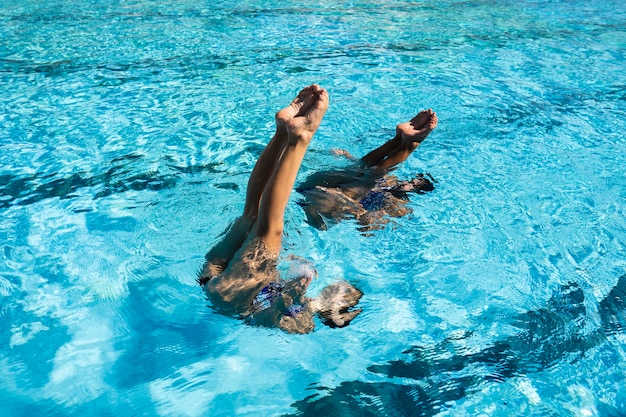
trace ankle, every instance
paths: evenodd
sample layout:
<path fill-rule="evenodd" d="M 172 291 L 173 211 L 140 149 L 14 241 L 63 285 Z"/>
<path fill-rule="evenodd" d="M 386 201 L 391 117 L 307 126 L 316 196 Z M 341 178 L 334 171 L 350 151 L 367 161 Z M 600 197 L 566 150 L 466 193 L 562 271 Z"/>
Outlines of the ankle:
<path fill-rule="evenodd" d="M 297 132 L 292 131 L 288 132 L 288 142 L 291 144 L 308 146 L 313 137 L 313 133 L 305 130 L 300 131 L 295 131 Z"/>
<path fill-rule="evenodd" d="M 274 136 L 275 137 L 280 139 L 284 139 L 288 137 L 288 133 L 286 127 L 284 126 L 277 126 L 276 129 Z"/>

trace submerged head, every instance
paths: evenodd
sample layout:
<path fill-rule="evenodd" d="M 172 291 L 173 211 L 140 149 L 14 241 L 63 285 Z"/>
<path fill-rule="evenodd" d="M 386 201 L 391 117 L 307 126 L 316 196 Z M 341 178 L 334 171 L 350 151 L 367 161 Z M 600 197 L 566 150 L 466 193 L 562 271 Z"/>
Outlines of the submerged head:
<path fill-rule="evenodd" d="M 319 296 L 315 301 L 315 308 L 319 316 L 324 324 L 332 328 L 343 327 L 347 326 L 354 318 L 362 312 L 362 309 L 354 309 L 362 296 L 362 292 L 347 282 L 341 281 L 324 288 Z"/>
<path fill-rule="evenodd" d="M 425 177 L 424 174 L 417 174 L 415 177 L 408 181 L 399 181 L 397 185 L 391 190 L 391 193 L 400 198 L 406 198 L 406 193 L 421 193 L 428 192 L 434 190 L 434 186 L 432 181 Z"/>
<path fill-rule="evenodd" d="M 354 309 L 362 296 L 362 292 L 350 284 L 344 281 L 340 281 L 325 287 L 316 299 L 301 299 L 297 303 L 286 294 L 282 297 L 284 303 L 281 316 L 279 320 L 278 327 L 289 333 L 298 334 L 308 333 L 314 330 L 315 326 L 314 316 L 316 315 L 321 319 L 322 323 L 332 328 L 339 328 L 347 326 L 355 317 L 361 313 L 362 309 Z"/>
<path fill-rule="evenodd" d="M 317 277 L 317 271 L 311 261 L 292 255 L 285 280 L 279 278 L 270 282 L 262 288 L 250 303 L 248 311 L 242 315 L 248 324 L 269 327 L 277 327 L 288 333 L 297 334 L 305 334 L 313 331 L 315 327 L 315 316 L 319 317 L 324 324 L 332 328 L 347 326 L 362 310 L 354 308 L 362 296 L 362 292 L 347 282 L 343 281 L 336 282 L 324 288 L 318 297 L 312 299 L 307 296 L 307 292 L 310 282 Z"/>

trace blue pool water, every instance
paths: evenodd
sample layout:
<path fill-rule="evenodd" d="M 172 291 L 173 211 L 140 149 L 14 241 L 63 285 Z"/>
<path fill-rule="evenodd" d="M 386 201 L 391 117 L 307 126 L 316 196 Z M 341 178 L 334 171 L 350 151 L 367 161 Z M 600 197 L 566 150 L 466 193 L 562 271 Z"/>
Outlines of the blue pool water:
<path fill-rule="evenodd" d="M 4 416 L 117 415 L 166 416 L 527 416 L 617 416 L 626 414 L 626 7 L 621 0 L 316 1 L 68 0 L 0 0 L 0 410 Z M 339 147 L 360 155 L 389 138 L 395 126 L 425 107 L 438 111 L 440 125 L 396 174 L 405 178 L 417 172 L 429 173 L 437 180 L 435 191 L 411 198 L 412 213 L 365 237 L 350 220 L 321 233 L 307 225 L 294 193 L 286 214 L 285 252 L 314 261 L 320 275 L 310 288 L 312 297 L 329 283 L 345 278 L 363 291 L 362 314 L 344 330 L 319 326 L 313 334 L 298 336 L 250 326 L 212 312 L 195 280 L 205 253 L 242 209 L 247 177 L 273 130 L 273 115 L 305 85 L 316 82 L 329 90 L 331 106 L 302 166 L 299 180 L 318 170 L 346 165 L 328 150 Z"/>

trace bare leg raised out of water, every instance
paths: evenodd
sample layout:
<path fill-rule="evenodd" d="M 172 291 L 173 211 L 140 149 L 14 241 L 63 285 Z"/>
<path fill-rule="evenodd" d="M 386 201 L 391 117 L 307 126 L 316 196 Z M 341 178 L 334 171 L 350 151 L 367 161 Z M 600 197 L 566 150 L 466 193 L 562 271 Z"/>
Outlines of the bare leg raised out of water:
<path fill-rule="evenodd" d="M 198 280 L 202 286 L 213 277 L 218 275 L 224 271 L 236 253 L 241 247 L 247 238 L 252 228 L 256 223 L 259 211 L 259 207 L 263 193 L 281 158 L 288 142 L 287 122 L 297 116 L 302 117 L 311 107 L 319 91 L 319 86 L 309 86 L 302 90 L 289 106 L 279 111 L 276 115 L 276 131 L 273 137 L 261 154 L 254 167 L 248 182 L 243 215 L 234 221 L 224 234 L 221 240 L 207 253 L 205 265 Z"/>
<path fill-rule="evenodd" d="M 361 160 L 367 165 L 379 169 L 387 169 L 405 161 L 437 125 L 438 121 L 436 113 L 429 109 L 420 112 L 408 122 L 398 124 L 396 128 L 396 136 L 384 144 L 365 155 Z"/>
<path fill-rule="evenodd" d="M 278 112 L 276 117 L 278 129 L 284 126 L 287 134 L 287 140 L 282 153 L 272 175 L 265 186 L 260 202 L 256 234 L 271 249 L 280 249 L 284 224 L 284 212 L 298 172 L 309 144 L 321 122 L 329 103 L 327 92 L 315 85 L 304 90 L 303 98 L 299 95 L 289 107 Z"/>

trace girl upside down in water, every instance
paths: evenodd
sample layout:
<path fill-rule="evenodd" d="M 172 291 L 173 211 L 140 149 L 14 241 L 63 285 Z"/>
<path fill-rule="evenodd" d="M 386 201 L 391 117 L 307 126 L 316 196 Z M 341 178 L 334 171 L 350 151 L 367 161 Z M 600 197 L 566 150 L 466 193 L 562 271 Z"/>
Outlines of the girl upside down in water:
<path fill-rule="evenodd" d="M 284 212 L 307 148 L 321 122 L 329 103 L 328 93 L 315 84 L 303 89 L 291 104 L 276 114 L 276 133 L 261 154 L 249 179 L 243 215 L 236 220 L 224 234 L 222 240 L 207 253 L 205 264 L 198 278 L 215 310 L 222 314 L 239 317 L 252 324 L 270 327 L 278 327 L 290 333 L 308 333 L 314 329 L 314 316 L 318 315 L 324 323 L 332 327 L 344 327 L 362 311 L 354 308 L 363 293 L 346 282 L 338 282 L 323 289 L 319 297 L 312 299 L 306 298 L 306 290 L 314 274 L 308 273 L 288 281 L 281 278 L 276 267 L 281 246 L 284 223 Z"/>
<path fill-rule="evenodd" d="M 354 167 L 338 171 L 328 171 L 315 173 L 305 180 L 296 190 L 304 197 L 299 203 L 305 211 L 308 223 L 321 230 L 326 230 L 330 225 L 348 217 L 354 217 L 361 226 L 359 230 L 366 231 L 380 227 L 391 217 L 399 217 L 411 212 L 406 206 L 409 193 L 420 193 L 433 190 L 433 183 L 421 173 L 408 181 L 400 181 L 394 176 L 387 175 L 391 169 L 407 159 L 412 153 L 437 125 L 438 121 L 437 116 L 432 110 L 424 110 L 407 122 L 397 125 L 395 137 L 359 159 L 342 150 L 334 152 L 357 162 Z"/>

